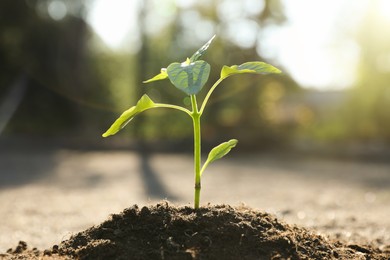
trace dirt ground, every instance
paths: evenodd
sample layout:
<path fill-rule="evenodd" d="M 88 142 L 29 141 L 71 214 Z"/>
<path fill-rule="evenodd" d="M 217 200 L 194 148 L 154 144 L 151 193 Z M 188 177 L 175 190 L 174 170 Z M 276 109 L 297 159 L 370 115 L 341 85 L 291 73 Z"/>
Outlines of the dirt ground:
<path fill-rule="evenodd" d="M 166 198 L 175 205 L 192 206 L 193 191 L 192 159 L 189 154 L 157 154 L 141 155 L 136 152 L 99 150 L 72 150 L 59 147 L 8 147 L 3 144 L 0 148 L 0 253 L 16 246 L 19 240 L 26 241 L 30 247 L 44 249 L 58 243 L 76 233 L 106 220 L 110 214 L 118 213 L 134 204 L 141 206 L 153 204 Z M 271 213 L 288 223 L 314 229 L 319 234 L 323 234 L 352 243 L 369 243 L 380 248 L 390 244 L 390 161 L 358 160 L 347 157 L 340 158 L 288 153 L 262 153 L 246 155 L 234 153 L 210 166 L 203 176 L 201 203 L 226 204 L 235 206 L 244 204 L 252 208 Z"/>

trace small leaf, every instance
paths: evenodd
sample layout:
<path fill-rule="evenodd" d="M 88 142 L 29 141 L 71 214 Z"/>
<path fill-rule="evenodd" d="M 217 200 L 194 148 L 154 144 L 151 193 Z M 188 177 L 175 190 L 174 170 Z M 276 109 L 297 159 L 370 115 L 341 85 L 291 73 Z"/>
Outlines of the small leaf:
<path fill-rule="evenodd" d="M 160 74 L 159 74 L 148 80 L 142 82 L 145 83 L 149 83 L 154 81 L 163 80 L 167 78 L 168 78 L 167 70 L 166 68 L 162 68 Z"/>
<path fill-rule="evenodd" d="M 214 161 L 223 157 L 230 152 L 231 149 L 235 147 L 238 142 L 236 139 L 232 139 L 227 142 L 225 142 L 215 147 L 210 151 L 207 161 L 210 163 Z"/>
<path fill-rule="evenodd" d="M 227 142 L 225 142 L 215 147 L 211 150 L 205 163 L 202 168 L 201 173 L 202 174 L 205 169 L 210 163 L 223 157 L 229 153 L 231 149 L 235 147 L 238 142 L 236 139 L 232 139 Z"/>
<path fill-rule="evenodd" d="M 136 106 L 134 106 L 122 113 L 121 115 L 111 126 L 102 136 L 105 137 L 116 134 L 118 132 L 123 128 L 138 114 L 148 109 L 156 107 L 155 106 L 155 104 L 145 93 L 137 103 Z"/>
<path fill-rule="evenodd" d="M 224 79 L 232 75 L 239 74 L 247 73 L 258 74 L 276 74 L 281 73 L 281 71 L 275 67 L 271 65 L 264 62 L 247 62 L 237 66 L 238 65 L 228 66 L 223 66 L 220 77 Z"/>
<path fill-rule="evenodd" d="M 167 70 L 168 76 L 173 85 L 184 92 L 189 95 L 197 94 L 200 91 L 207 81 L 210 73 L 210 65 L 206 62 L 201 60 L 194 62 L 188 64 L 188 59 L 186 62 L 180 63 L 173 63 L 168 66 Z"/>
<path fill-rule="evenodd" d="M 214 39 L 217 36 L 215 35 L 206 43 L 198 50 L 191 56 L 190 61 L 190 62 L 194 62 L 198 60 L 205 52 L 209 47 L 211 43 Z"/>

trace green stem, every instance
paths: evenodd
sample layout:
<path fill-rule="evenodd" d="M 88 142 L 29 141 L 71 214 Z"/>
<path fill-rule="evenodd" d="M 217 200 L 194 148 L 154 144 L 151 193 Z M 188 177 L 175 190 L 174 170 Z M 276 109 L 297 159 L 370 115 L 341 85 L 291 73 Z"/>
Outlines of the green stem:
<path fill-rule="evenodd" d="M 201 134 L 200 119 L 201 115 L 198 110 L 197 104 L 196 97 L 195 95 L 191 95 L 191 99 L 192 109 L 193 109 L 192 114 L 194 133 L 194 160 L 195 182 L 195 187 L 194 204 L 194 208 L 198 210 L 200 202 L 201 180 Z"/>
<path fill-rule="evenodd" d="M 218 79 L 210 89 L 207 94 L 203 102 L 199 113 L 202 114 L 203 114 L 203 112 L 208 101 L 211 95 L 215 89 L 225 78 L 221 78 L 219 79 Z"/>
<path fill-rule="evenodd" d="M 191 95 L 192 112 L 185 108 L 179 106 L 168 104 L 159 103 L 155 103 L 155 107 L 176 109 L 184 112 L 191 116 L 193 121 L 194 135 L 194 160 L 195 182 L 195 187 L 194 206 L 195 210 L 199 208 L 200 201 L 201 181 L 201 132 L 200 121 L 201 113 L 199 112 L 196 97 L 195 95 Z"/>
<path fill-rule="evenodd" d="M 187 109 L 180 106 L 168 104 L 158 103 L 153 104 L 156 105 L 153 107 L 164 108 L 169 108 L 178 110 L 182 111 L 186 113 L 192 117 L 192 112 Z"/>

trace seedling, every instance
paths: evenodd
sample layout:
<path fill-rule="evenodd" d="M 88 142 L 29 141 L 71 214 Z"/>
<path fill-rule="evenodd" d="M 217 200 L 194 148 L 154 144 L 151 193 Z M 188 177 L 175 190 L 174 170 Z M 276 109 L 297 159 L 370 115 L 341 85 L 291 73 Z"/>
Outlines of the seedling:
<path fill-rule="evenodd" d="M 234 138 L 217 146 L 211 150 L 205 163 L 201 167 L 201 118 L 209 99 L 213 92 L 220 83 L 227 78 L 233 75 L 246 73 L 259 74 L 272 74 L 281 73 L 281 71 L 273 66 L 263 62 L 247 62 L 240 65 L 227 66 L 223 66 L 220 74 L 220 78 L 212 85 L 199 108 L 196 95 L 199 93 L 209 78 L 210 70 L 210 65 L 205 61 L 199 59 L 206 51 L 215 37 L 214 35 L 210 40 L 185 61 L 181 63 L 176 62 L 172 63 L 166 68 L 162 68 L 159 74 L 148 80 L 143 82 L 146 83 L 167 79 L 178 89 L 182 91 L 191 98 L 191 110 L 185 107 L 171 104 L 156 103 L 150 99 L 148 95 L 143 95 L 136 105 L 125 111 L 120 116 L 102 136 L 107 137 L 115 134 L 122 129 L 138 114 L 146 110 L 154 108 L 168 108 L 181 111 L 189 115 L 193 122 L 194 140 L 194 161 L 195 183 L 194 208 L 198 210 L 200 201 L 201 182 L 201 178 L 207 166 L 214 161 L 224 157 L 239 142 Z"/>

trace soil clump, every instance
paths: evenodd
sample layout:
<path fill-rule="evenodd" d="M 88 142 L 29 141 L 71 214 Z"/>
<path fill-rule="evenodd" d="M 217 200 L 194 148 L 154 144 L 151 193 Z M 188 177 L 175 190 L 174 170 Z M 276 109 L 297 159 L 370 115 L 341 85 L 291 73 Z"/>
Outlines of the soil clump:
<path fill-rule="evenodd" d="M 367 245 L 350 244 L 332 239 L 308 229 L 286 224 L 270 214 L 253 210 L 247 207 L 232 207 L 228 205 L 209 205 L 196 210 L 190 207 L 177 207 L 165 202 L 154 205 L 140 208 L 136 205 L 126 209 L 122 213 L 111 215 L 109 219 L 98 225 L 76 234 L 49 249 L 42 251 L 35 249 L 28 249 L 26 243 L 21 241 L 15 249 L 11 249 L 0 255 L 0 259 L 373 259 L 390 259 L 390 245 L 380 249 Z"/>

